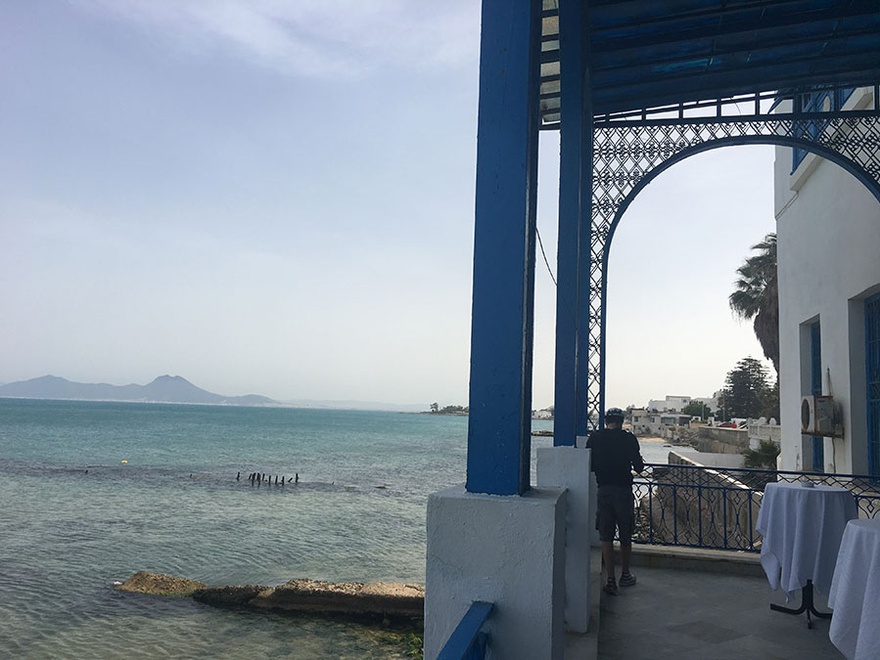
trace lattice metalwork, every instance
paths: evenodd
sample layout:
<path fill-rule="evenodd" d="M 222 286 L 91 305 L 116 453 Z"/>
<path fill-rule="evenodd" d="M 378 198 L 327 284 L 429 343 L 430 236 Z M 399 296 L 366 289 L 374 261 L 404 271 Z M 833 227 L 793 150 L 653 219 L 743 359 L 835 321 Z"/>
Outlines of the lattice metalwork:
<path fill-rule="evenodd" d="M 880 113 L 876 109 L 866 113 L 839 112 L 804 114 L 757 115 L 744 118 L 715 116 L 704 119 L 641 121 L 596 123 L 593 134 L 593 184 L 589 311 L 589 357 L 587 405 L 590 420 L 601 420 L 604 403 L 604 383 L 605 377 L 604 344 L 606 315 L 605 296 L 609 248 L 615 227 L 625 209 L 643 186 L 673 163 L 696 153 L 721 146 L 752 144 L 781 144 L 816 152 L 840 164 L 873 189 L 880 200 Z"/>

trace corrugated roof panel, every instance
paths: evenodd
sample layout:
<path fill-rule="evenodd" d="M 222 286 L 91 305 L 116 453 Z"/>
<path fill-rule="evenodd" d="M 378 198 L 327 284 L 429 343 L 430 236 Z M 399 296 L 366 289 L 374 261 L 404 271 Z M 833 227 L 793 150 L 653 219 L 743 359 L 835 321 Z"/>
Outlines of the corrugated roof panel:
<path fill-rule="evenodd" d="M 591 0 L 589 8 L 590 67 L 594 113 L 600 114 L 805 85 L 845 84 L 873 84 L 880 79 L 880 0 L 628 0 Z M 555 0 L 544 0 L 542 59 L 542 105 L 545 121 L 552 121 L 559 107 L 550 102 L 558 92 L 558 20 Z"/>

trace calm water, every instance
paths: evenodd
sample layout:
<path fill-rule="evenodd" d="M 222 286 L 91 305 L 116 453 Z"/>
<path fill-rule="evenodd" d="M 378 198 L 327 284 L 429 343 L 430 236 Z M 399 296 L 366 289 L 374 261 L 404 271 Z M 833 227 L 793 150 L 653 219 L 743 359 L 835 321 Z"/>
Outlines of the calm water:
<path fill-rule="evenodd" d="M 33 401 L 0 399 L 0 658 L 130 658 L 191 657 L 402 658 L 374 629 L 312 619 L 216 610 L 197 603 L 115 592 L 112 585 L 141 569 L 200 579 L 209 584 L 278 584 L 297 577 L 343 581 L 425 582 L 425 503 L 429 493 L 465 481 L 467 418 L 378 412 L 140 404 Z M 298 485 L 252 487 L 246 476 L 254 471 L 291 478 L 299 473 Z M 644 443 L 643 453 L 649 462 L 664 462 L 668 449 L 657 443 Z M 550 445 L 550 439 L 534 438 L 533 448 Z M 535 422 L 535 429 L 550 429 L 551 422 Z"/>

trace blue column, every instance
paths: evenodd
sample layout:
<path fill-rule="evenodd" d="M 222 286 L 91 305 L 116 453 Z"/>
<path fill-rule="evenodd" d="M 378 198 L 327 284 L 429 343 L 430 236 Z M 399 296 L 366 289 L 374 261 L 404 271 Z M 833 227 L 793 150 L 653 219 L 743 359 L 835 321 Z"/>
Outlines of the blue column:
<path fill-rule="evenodd" d="M 586 433 L 586 368 L 588 353 L 588 325 L 581 309 L 587 304 L 589 286 L 592 117 L 590 110 L 588 76 L 586 3 L 579 0 L 559 0 L 560 57 L 560 143 L 559 224 L 558 229 L 554 441 L 555 446 L 574 446 L 576 435 Z M 584 270 L 587 274 L 585 288 L 583 277 Z"/>
<path fill-rule="evenodd" d="M 482 17 L 476 187 L 476 204 L 467 477 L 467 491 L 504 495 L 523 494 L 529 487 L 530 460 L 536 199 L 541 25 L 541 0 L 483 0 Z"/>

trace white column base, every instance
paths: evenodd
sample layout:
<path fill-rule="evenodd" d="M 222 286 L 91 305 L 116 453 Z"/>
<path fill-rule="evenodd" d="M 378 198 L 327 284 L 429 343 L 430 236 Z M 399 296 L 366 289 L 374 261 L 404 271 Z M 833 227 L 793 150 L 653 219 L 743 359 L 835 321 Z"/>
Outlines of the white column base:
<path fill-rule="evenodd" d="M 590 497 L 590 451 L 573 447 L 552 447 L 537 449 L 537 484 L 539 488 L 563 488 L 568 489 L 565 543 L 565 599 L 564 614 L 566 629 L 573 632 L 583 633 L 587 632 L 590 614 L 590 561 L 591 531 L 595 517 L 590 515 L 592 501 Z"/>
<path fill-rule="evenodd" d="M 425 659 L 435 659 L 471 603 L 478 600 L 492 602 L 496 607 L 487 622 L 492 657 L 514 660 L 562 660 L 564 652 L 564 548 L 566 492 L 558 489 L 531 490 L 522 496 L 497 496 L 468 493 L 459 486 L 432 494 L 428 500 L 425 624 Z"/>

